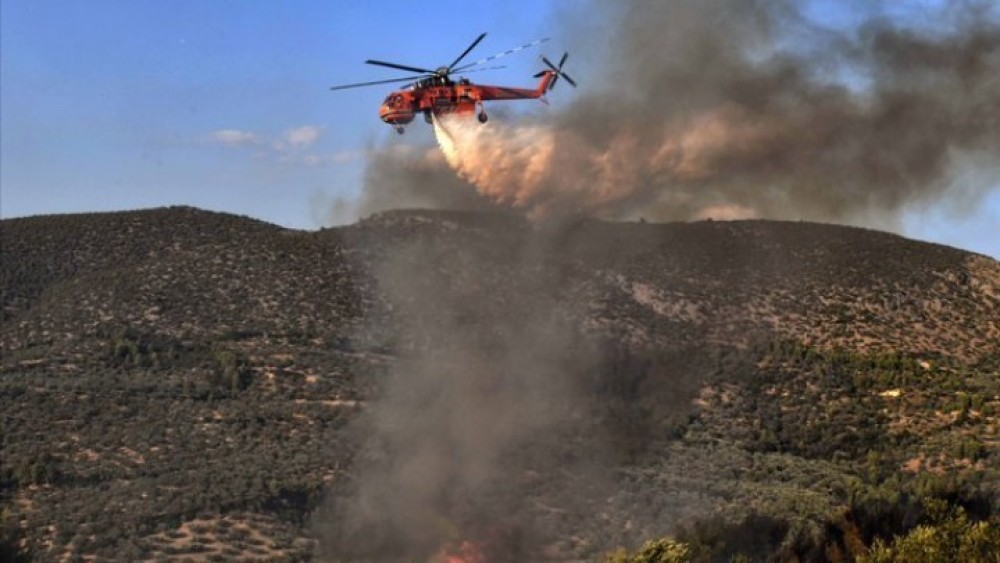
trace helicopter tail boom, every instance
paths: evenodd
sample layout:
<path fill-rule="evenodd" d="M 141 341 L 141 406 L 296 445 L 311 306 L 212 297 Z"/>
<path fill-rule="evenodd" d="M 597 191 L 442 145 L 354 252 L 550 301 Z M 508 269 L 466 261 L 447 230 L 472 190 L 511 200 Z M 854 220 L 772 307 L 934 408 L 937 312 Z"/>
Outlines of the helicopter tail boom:
<path fill-rule="evenodd" d="M 559 79 L 563 78 L 573 87 L 577 86 L 576 82 L 561 69 L 568 58 L 568 53 L 564 53 L 557 66 L 545 57 L 541 57 L 542 61 L 550 68 L 541 71 L 533 76 L 542 79 L 536 89 L 518 88 L 495 86 L 480 86 L 480 100 L 543 99 L 545 94 L 552 90 Z"/>

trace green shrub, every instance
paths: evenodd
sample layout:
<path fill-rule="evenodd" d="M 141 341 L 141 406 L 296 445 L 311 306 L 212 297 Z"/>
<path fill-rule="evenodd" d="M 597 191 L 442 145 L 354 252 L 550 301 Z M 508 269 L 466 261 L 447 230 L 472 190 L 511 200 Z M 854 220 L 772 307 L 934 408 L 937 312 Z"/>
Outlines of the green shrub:
<path fill-rule="evenodd" d="M 918 526 L 903 536 L 896 536 L 891 543 L 876 539 L 868 555 L 861 560 L 870 563 L 932 563 L 942 561 L 960 561 L 968 563 L 995 563 L 1000 552 L 1000 523 L 996 520 L 970 522 L 962 508 L 956 508 L 945 518 L 934 524 Z"/>
<path fill-rule="evenodd" d="M 625 549 L 620 549 L 608 555 L 606 561 L 608 563 L 682 563 L 690 561 L 690 549 L 686 544 L 670 538 L 662 538 L 646 542 L 635 554 L 629 554 Z"/>

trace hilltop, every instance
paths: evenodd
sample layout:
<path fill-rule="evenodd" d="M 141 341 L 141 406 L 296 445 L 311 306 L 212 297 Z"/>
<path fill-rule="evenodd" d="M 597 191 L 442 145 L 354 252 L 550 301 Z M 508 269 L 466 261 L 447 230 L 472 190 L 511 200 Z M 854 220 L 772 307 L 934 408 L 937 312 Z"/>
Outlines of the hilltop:
<path fill-rule="evenodd" d="M 242 217 L 178 207 L 130 212 L 9 219 L 0 222 L 2 330 L 0 497 L 8 537 L 43 560 L 70 554 L 121 558 L 391 558 L 394 544 L 432 555 L 443 543 L 474 539 L 496 560 L 594 558 L 615 547 L 678 533 L 712 559 L 744 553 L 834 559 L 858 554 L 875 538 L 906 532 L 925 517 L 925 498 L 947 498 L 981 520 L 997 513 L 1000 374 L 1000 263 L 987 257 L 872 230 L 798 222 L 754 221 L 653 224 L 582 220 L 538 227 L 513 214 L 438 211 L 389 211 L 349 226 L 306 233 Z M 443 530 L 425 538 L 385 514 L 362 518 L 353 510 L 370 489 L 408 483 L 398 470 L 427 451 L 450 451 L 467 462 L 422 479 L 439 484 L 415 496 L 393 489 L 394 515 L 431 509 Z"/>

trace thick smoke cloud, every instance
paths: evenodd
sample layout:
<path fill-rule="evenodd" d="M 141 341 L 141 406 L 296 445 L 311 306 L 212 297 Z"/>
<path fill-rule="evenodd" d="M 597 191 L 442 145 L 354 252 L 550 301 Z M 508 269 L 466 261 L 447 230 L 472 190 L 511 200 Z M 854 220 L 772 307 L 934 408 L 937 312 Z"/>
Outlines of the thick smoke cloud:
<path fill-rule="evenodd" d="M 843 32 L 814 26 L 803 14 L 804 2 L 747 2 L 731 0 L 660 2 L 637 1 L 597 3 L 595 11 L 607 35 L 598 41 L 609 46 L 597 72 L 574 76 L 585 85 L 568 105 L 545 116 L 495 119 L 485 126 L 472 122 L 444 124 L 448 133 L 437 135 L 453 152 L 415 171 L 388 150 L 370 162 L 366 211 L 409 202 L 391 197 L 399 184 L 430 206 L 482 206 L 483 199 L 537 216 L 568 213 L 615 218 L 637 217 L 670 220 L 753 217 L 845 221 L 893 227 L 893 219 L 909 205 L 933 202 L 952 193 L 951 188 L 960 183 L 963 196 L 975 198 L 996 186 L 1000 137 L 1000 22 L 989 6 L 966 2 L 942 9 L 934 30 L 872 14 L 859 26 Z M 959 168 L 972 161 L 980 170 L 973 175 Z"/>

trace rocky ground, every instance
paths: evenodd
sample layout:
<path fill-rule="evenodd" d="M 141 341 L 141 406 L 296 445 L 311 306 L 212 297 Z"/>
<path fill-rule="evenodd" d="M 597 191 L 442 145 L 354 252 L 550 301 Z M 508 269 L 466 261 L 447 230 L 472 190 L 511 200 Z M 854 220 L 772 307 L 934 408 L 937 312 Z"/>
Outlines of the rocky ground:
<path fill-rule="evenodd" d="M 536 226 L 509 215 L 421 211 L 388 212 L 343 228 L 299 233 L 245 218 L 186 208 L 15 219 L 1 221 L 0 498 L 5 549 L 39 559 L 348 560 L 434 560 L 469 542 L 493 561 L 599 559 L 606 551 L 670 533 L 687 538 L 710 560 L 736 555 L 838 560 L 860 554 L 875 537 L 912 529 L 921 514 L 912 499 L 943 495 L 983 519 L 996 512 L 1000 373 L 1000 263 L 986 257 L 874 231 L 829 225 L 765 221 L 658 224 L 585 221 Z"/>

